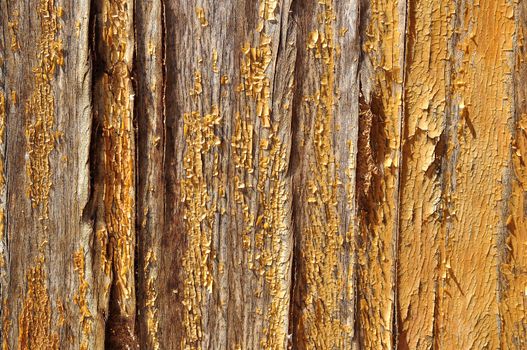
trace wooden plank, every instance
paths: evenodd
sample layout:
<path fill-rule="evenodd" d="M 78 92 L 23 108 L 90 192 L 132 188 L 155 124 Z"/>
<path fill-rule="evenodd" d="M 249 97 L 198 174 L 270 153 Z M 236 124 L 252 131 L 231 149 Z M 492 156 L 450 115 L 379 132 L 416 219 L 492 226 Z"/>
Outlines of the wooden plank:
<path fill-rule="evenodd" d="M 134 6 L 132 0 L 96 0 L 94 4 L 95 22 L 95 63 L 98 69 L 94 73 L 93 103 L 95 115 L 95 132 L 93 138 L 93 151 L 91 161 L 94 173 L 93 211 L 95 230 L 94 244 L 98 302 L 102 305 L 108 305 L 107 311 L 104 307 L 101 311 L 105 317 L 105 347 L 134 349 L 138 347 L 135 326 L 136 306 L 135 287 L 135 176 L 135 137 L 133 124 L 134 94 L 131 78 L 134 44 L 133 15 Z M 100 330 L 98 334 L 101 338 L 104 331 Z"/>
<path fill-rule="evenodd" d="M 443 217 L 443 200 L 442 169 L 446 137 L 445 130 L 450 87 L 448 46 L 452 37 L 451 14 L 453 3 L 438 2 L 425 0 L 415 0 L 408 2 L 404 93 L 404 115 L 405 123 L 400 191 L 400 227 L 397 258 L 398 347 L 402 349 L 429 349 L 433 347 L 435 332 L 435 321 L 439 308 L 439 290 L 441 257 L 440 248 L 444 240 L 442 227 Z"/>
<path fill-rule="evenodd" d="M 9 46 L 7 29 L 9 21 L 7 16 L 4 16 L 8 13 L 7 6 L 7 2 L 0 3 L 0 12 L 4 15 L 0 15 L 0 142 L 0 225 L 0 323 L 0 343 L 3 349 L 7 349 L 8 345 L 10 330 L 11 330 L 9 310 L 7 309 L 6 288 L 8 284 L 9 276 L 8 244 L 6 230 L 6 199 L 7 193 L 6 189 L 5 152 L 6 148 L 5 129 L 7 114 L 7 106 L 9 97 L 6 91 L 8 85 L 6 75 L 8 47 Z"/>
<path fill-rule="evenodd" d="M 166 1 L 166 65 L 167 69 L 166 110 L 166 229 L 162 237 L 165 254 L 159 261 L 160 306 L 159 316 L 176 325 L 175 332 L 160 334 L 160 345 L 164 348 L 284 348 L 287 340 L 292 237 L 291 222 L 291 183 L 287 177 L 290 142 L 290 107 L 292 96 L 292 73 L 295 59 L 289 17 L 290 2 L 266 0 L 258 3 L 232 0 L 219 3 L 212 1 Z"/>
<path fill-rule="evenodd" d="M 298 3 L 294 9 L 299 21 L 296 73 L 296 86 L 294 108 L 294 130 L 292 168 L 293 169 L 295 236 L 296 244 L 295 253 L 294 302 L 292 309 L 293 349 L 328 348 L 351 349 L 356 341 L 354 329 L 355 324 L 356 276 L 355 234 L 356 226 L 355 169 L 357 152 L 359 86 L 357 77 L 359 53 L 359 38 L 358 34 L 359 14 L 357 1 L 342 3 L 329 0 Z"/>
<path fill-rule="evenodd" d="M 441 302 L 435 346 L 442 348 L 500 348 L 500 328 L 497 291 L 499 287 L 498 258 L 503 238 L 506 221 L 506 191 L 503 185 L 506 180 L 506 170 L 509 164 L 511 135 L 509 124 L 511 120 L 513 98 L 511 92 L 512 57 L 514 26 L 514 10 L 510 1 L 498 1 L 474 3 L 470 1 L 458 2 L 453 10 L 456 36 L 451 45 L 452 69 L 452 84 L 448 141 L 448 164 L 446 178 L 446 207 L 447 213 L 444 257 L 442 261 L 442 281 Z"/>
<path fill-rule="evenodd" d="M 372 165 L 366 188 L 360 189 L 359 226 L 359 294 L 358 298 L 359 314 L 360 343 L 362 347 L 369 348 L 389 349 L 394 347 L 396 317 L 395 313 L 396 255 L 398 231 L 401 141 L 403 122 L 403 91 L 405 59 L 405 39 L 407 2 L 401 1 L 372 0 L 365 4 L 363 11 L 366 17 L 365 38 L 363 46 L 364 60 L 361 65 L 361 89 L 364 100 L 363 115 L 372 114 L 371 139 Z"/>
<path fill-rule="evenodd" d="M 159 286 L 157 279 L 160 272 L 158 261 L 163 253 L 161 239 L 164 228 L 165 185 L 164 172 L 164 87 L 164 46 L 163 42 L 164 30 L 164 9 L 162 1 L 136 2 L 135 13 L 136 48 L 134 70 L 134 77 L 136 82 L 135 111 L 137 123 L 137 182 L 137 285 L 137 333 L 141 349 L 160 349 L 159 330 L 171 328 L 170 320 L 159 315 L 159 306 L 158 302 Z"/>
<path fill-rule="evenodd" d="M 4 168 L 1 201 L 7 210 L 2 216 L 3 255 L 5 262 L 1 283 L 3 304 L 2 329 L 4 348 L 86 349 L 98 347 L 95 329 L 97 304 L 93 297 L 90 247 L 91 231 L 90 224 L 82 218 L 83 209 L 88 200 L 89 181 L 88 160 L 90 125 L 90 63 L 87 45 L 89 6 L 86 2 L 70 2 L 55 0 L 23 1 L 2 1 L 3 60 L 4 74 L 2 84 L 5 90 L 5 114 L 2 123 Z"/>
<path fill-rule="evenodd" d="M 526 47 L 527 19 L 527 3 L 518 1 L 515 5 L 514 66 L 512 86 L 514 102 L 512 109 L 513 118 L 512 123 L 511 162 L 510 160 L 506 194 L 508 203 L 505 236 L 501 246 L 500 269 L 502 276 L 499 293 L 500 301 L 500 317 L 501 325 L 500 344 L 502 349 L 521 349 L 527 347 L 527 326 L 526 319 L 527 307 L 526 303 L 527 291 L 527 252 L 525 248 L 527 237 L 527 171 L 524 158 L 527 153 L 527 91 L 525 83 L 527 76 L 527 66 L 525 60 L 527 56 Z"/>

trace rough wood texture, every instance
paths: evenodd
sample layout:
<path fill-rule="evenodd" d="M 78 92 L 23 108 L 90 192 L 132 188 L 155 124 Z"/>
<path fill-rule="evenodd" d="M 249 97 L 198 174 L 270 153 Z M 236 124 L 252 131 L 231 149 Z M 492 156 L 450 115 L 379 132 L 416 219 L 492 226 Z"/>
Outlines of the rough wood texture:
<path fill-rule="evenodd" d="M 443 177 L 442 164 L 444 153 L 447 95 L 450 90 L 448 75 L 448 44 L 452 37 L 452 22 L 447 20 L 451 7 L 435 1 L 417 1 L 407 5 L 407 30 L 406 54 L 404 72 L 405 79 L 404 108 L 404 138 L 401 175 L 400 218 L 399 244 L 397 250 L 398 266 L 397 271 L 398 333 L 397 338 L 399 346 L 404 349 L 429 349 L 433 347 L 436 331 L 435 322 L 439 309 L 439 288 L 441 256 L 440 248 L 444 240 L 441 224 L 443 212 L 442 181 Z"/>
<path fill-rule="evenodd" d="M 69 2 L 57 0 L 30 1 L 2 1 L 1 7 L 3 40 L 2 55 L 3 75 L 2 132 L 3 157 L 2 168 L 2 272 L 2 342 L 5 349 L 29 349 L 92 348 L 101 345 L 97 337 L 97 321 L 103 321 L 97 310 L 97 302 L 93 296 L 92 255 L 90 245 L 93 233 L 91 224 L 82 217 L 83 210 L 88 200 L 89 183 L 88 158 L 91 111 L 90 97 L 91 91 L 90 60 L 88 45 L 89 5 L 85 2 Z"/>
<path fill-rule="evenodd" d="M 165 186 L 164 165 L 164 91 L 165 86 L 163 65 L 164 55 L 163 37 L 164 33 L 164 4 L 160 1 L 136 2 L 135 15 L 136 51 L 136 60 L 134 71 L 136 82 L 135 108 L 137 128 L 137 236 L 141 238 L 137 240 L 137 323 L 140 348 L 156 350 L 160 349 L 159 337 L 160 329 L 168 329 L 172 327 L 167 317 L 159 317 L 160 298 L 158 285 L 159 261 L 162 257 L 161 240 L 164 229 Z"/>
<path fill-rule="evenodd" d="M 524 248 L 527 237 L 527 170 L 524 157 L 527 152 L 527 91 L 525 83 L 527 76 L 526 48 L 527 18 L 527 3 L 523 2 L 518 6 L 514 15 L 515 29 L 513 55 L 514 69 L 512 73 L 512 83 L 511 92 L 513 97 L 512 116 L 510 127 L 512 140 L 509 151 L 511 157 L 507 175 L 505 195 L 508 207 L 505 213 L 506 217 L 503 240 L 500 247 L 500 270 L 502 274 L 500 281 L 500 320 L 502 324 L 502 331 L 500 335 L 500 344 L 502 348 L 520 349 L 527 346 L 527 307 L 526 303 L 527 291 L 527 254 Z"/>
<path fill-rule="evenodd" d="M 522 349 L 527 346 L 526 300 L 527 270 L 527 174 L 524 158 L 527 148 L 526 56 L 527 4 L 521 1 L 431 0 L 223 0 L 90 0 L 1 0 L 0 11 L 0 341 L 3 349 Z"/>
<path fill-rule="evenodd" d="M 498 348 L 501 330 L 498 306 L 499 298 L 499 250 L 503 248 L 505 231 L 507 203 L 506 198 L 507 167 L 510 159 L 512 106 L 513 102 L 512 90 L 514 15 L 514 4 L 504 1 L 499 1 L 477 4 L 463 1 L 452 4 L 455 38 L 450 44 L 451 66 L 450 109 L 447 154 L 447 175 L 444 201 L 446 206 L 444 254 L 442 260 L 442 275 L 437 338 L 437 346 L 447 348 Z"/>
<path fill-rule="evenodd" d="M 335 6 L 334 1 L 315 1 L 304 4 L 297 2 L 294 10 L 298 23 L 296 73 L 296 97 L 294 101 L 294 129 L 292 169 L 294 191 L 295 245 L 295 263 L 292 318 L 293 347 L 298 349 L 323 348 L 351 349 L 356 340 L 354 336 L 356 287 L 355 218 L 356 205 L 355 190 L 355 172 L 359 110 L 359 85 L 358 81 L 359 43 L 358 31 L 359 17 L 359 5 L 357 1 L 352 1 L 343 6 Z"/>

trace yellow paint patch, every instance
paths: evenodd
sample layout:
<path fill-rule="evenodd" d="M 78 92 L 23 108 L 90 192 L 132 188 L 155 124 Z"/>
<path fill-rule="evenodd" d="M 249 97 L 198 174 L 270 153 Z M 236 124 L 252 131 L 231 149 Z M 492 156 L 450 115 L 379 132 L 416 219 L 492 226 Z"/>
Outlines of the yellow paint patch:
<path fill-rule="evenodd" d="M 216 49 L 213 49 L 212 56 L 212 69 L 214 73 L 219 73 L 218 62 L 218 53 Z"/>
<path fill-rule="evenodd" d="M 102 14 L 103 18 L 102 39 L 106 49 L 105 53 L 110 71 L 102 76 L 103 97 L 102 106 L 104 110 L 103 121 L 104 169 L 104 216 L 110 251 L 106 253 L 106 259 L 111 259 L 113 268 L 117 302 L 121 316 L 126 317 L 133 317 L 135 313 L 134 284 L 135 197 L 134 188 L 134 133 L 132 120 L 133 100 L 133 91 L 130 74 L 132 42 L 131 41 L 130 10 L 132 5 L 128 0 L 104 1 Z"/>
<path fill-rule="evenodd" d="M 11 102 L 14 107 L 16 107 L 18 103 L 17 95 L 16 91 L 11 91 Z"/>
<path fill-rule="evenodd" d="M 197 7 L 196 10 L 196 15 L 201 26 L 204 27 L 208 26 L 208 21 L 205 14 L 205 10 L 201 7 Z"/>
<path fill-rule="evenodd" d="M 88 306 L 88 303 L 86 299 L 89 289 L 89 285 L 85 278 L 85 264 L 84 251 L 81 247 L 74 255 L 74 269 L 77 273 L 79 282 L 79 289 L 75 295 L 73 301 L 78 306 L 81 317 L 82 332 L 81 336 L 80 345 L 80 350 L 87 350 L 89 346 L 89 341 L 93 328 L 93 318 Z"/>
<path fill-rule="evenodd" d="M 40 0 L 37 9 L 40 20 L 40 37 L 37 45 L 38 53 L 38 65 L 33 69 L 34 75 L 34 88 L 27 102 L 26 109 L 27 120 L 26 131 L 27 152 L 26 171 L 28 182 L 28 194 L 34 208 L 41 205 L 44 211 L 44 218 L 46 218 L 48 210 L 47 205 L 52 183 L 49 157 L 55 146 L 56 137 L 54 129 L 55 109 L 55 99 L 53 91 L 52 81 L 57 67 L 63 65 L 62 41 L 57 39 L 59 25 L 54 0 Z"/>
<path fill-rule="evenodd" d="M 12 18 L 8 23 L 9 32 L 11 39 L 11 49 L 15 52 L 21 49 L 18 41 L 18 35 L 17 37 L 19 22 L 19 12 L 18 10 L 14 10 L 12 14 Z"/>
<path fill-rule="evenodd" d="M 9 350 L 9 340 L 11 329 L 12 321 L 11 323 L 10 315 L 10 311 L 8 307 L 7 298 L 3 298 L 2 313 L 2 350 Z"/>
<path fill-rule="evenodd" d="M 271 111 L 270 102 L 270 79 L 265 73 L 272 59 L 271 37 L 263 33 L 260 36 L 259 47 L 252 47 L 247 42 L 242 49 L 243 57 L 241 70 L 242 78 L 242 89 L 248 97 L 253 98 L 256 102 L 256 114 L 261 120 L 263 127 L 270 128 L 270 115 Z"/>
<path fill-rule="evenodd" d="M 399 344 L 410 349 L 433 349 L 435 320 L 439 297 L 438 283 L 440 276 L 440 245 L 443 240 L 441 224 L 442 218 L 442 184 L 440 174 L 442 151 L 439 142 L 446 122 L 448 51 L 448 46 L 452 33 L 452 29 L 447 4 L 431 0 L 416 2 L 410 6 L 408 27 L 413 29 L 407 35 L 407 47 L 405 91 L 405 116 L 406 131 L 404 138 L 400 204 L 400 230 L 399 234 L 397 290 L 399 311 Z"/>
<path fill-rule="evenodd" d="M 23 350 L 28 350 L 37 348 L 44 350 L 59 350 L 59 339 L 57 333 L 52 331 L 52 312 L 48 289 L 45 284 L 46 278 L 44 270 L 44 257 L 37 258 L 36 265 L 27 272 L 27 289 L 25 298 L 24 298 L 22 311 L 19 317 L 18 349 Z"/>
<path fill-rule="evenodd" d="M 221 142 L 219 137 L 215 135 L 215 128 L 222 121 L 218 111 L 215 107 L 210 114 L 202 115 L 197 112 L 184 113 L 184 125 L 185 148 L 183 164 L 185 170 L 181 184 L 181 193 L 184 206 L 184 218 L 187 229 L 187 246 L 183 259 L 183 269 L 185 276 L 183 294 L 185 336 L 182 340 L 182 348 L 192 348 L 201 342 L 203 336 L 202 323 L 202 308 L 208 294 L 212 292 L 213 282 L 211 249 L 212 229 L 217 209 L 217 203 L 213 202 L 207 179 L 206 169 L 204 168 L 203 157 L 209 157 L 216 152 Z M 217 173 L 218 164 L 216 161 L 213 173 Z"/>
<path fill-rule="evenodd" d="M 514 20 L 509 18 L 512 4 L 505 0 L 486 2 L 466 3 L 454 8 L 457 17 L 459 39 L 453 55 L 455 59 L 453 83 L 454 128 L 452 132 L 449 153 L 451 168 L 448 174 L 447 204 L 449 219 L 445 224 L 446 232 L 440 315 L 437 336 L 437 348 L 478 348 L 496 349 L 500 347 L 498 318 L 498 299 L 496 295 L 498 288 L 498 238 L 507 218 L 503 218 L 504 196 L 503 176 L 510 159 L 511 132 L 509 127 L 511 115 L 512 99 L 510 88 L 512 68 L 512 47 L 514 35 Z"/>
<path fill-rule="evenodd" d="M 361 242 L 359 252 L 359 323 L 362 329 L 361 340 L 363 348 L 381 349 L 394 348 L 393 342 L 395 265 L 394 247 L 397 233 L 397 189 L 399 185 L 399 160 L 402 117 L 402 92 L 403 76 L 401 68 L 404 50 L 401 30 L 405 25 L 404 12 L 400 6 L 405 4 L 400 1 L 371 0 L 368 33 L 363 49 L 369 57 L 373 67 L 371 94 L 365 97 L 369 104 L 375 120 L 381 123 L 380 130 L 374 129 L 375 133 L 371 139 L 376 148 L 376 159 L 380 167 L 379 175 L 369 194 L 368 200 L 360 207 L 359 238 Z"/>
<path fill-rule="evenodd" d="M 5 134 L 6 116 L 7 118 L 6 111 L 6 100 L 4 92 L 0 92 L 0 146 L 5 146 Z M 4 152 L 0 152 L 0 192 L 3 192 L 5 188 L 5 157 Z M 0 229 L 0 236 L 3 236 L 3 231 L 4 230 Z"/>
<path fill-rule="evenodd" d="M 144 269 L 144 271 L 147 276 L 146 294 L 145 299 L 147 325 L 150 348 L 154 350 L 159 350 L 160 346 L 158 336 L 159 325 L 158 314 L 158 309 L 156 305 L 157 299 L 157 293 L 156 289 L 157 281 L 152 265 L 156 263 L 157 259 L 153 251 L 149 250 L 145 259 L 146 263 Z"/>

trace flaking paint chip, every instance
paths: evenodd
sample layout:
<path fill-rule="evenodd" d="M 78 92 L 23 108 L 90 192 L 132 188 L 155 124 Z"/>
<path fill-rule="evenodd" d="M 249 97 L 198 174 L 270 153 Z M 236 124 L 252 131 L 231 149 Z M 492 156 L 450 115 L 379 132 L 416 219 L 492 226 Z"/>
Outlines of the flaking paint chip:
<path fill-rule="evenodd" d="M 201 7 L 197 7 L 196 10 L 196 15 L 202 27 L 204 27 L 208 26 L 208 21 L 205 15 L 205 10 Z"/>
<path fill-rule="evenodd" d="M 310 32 L 308 36 L 308 48 L 312 49 L 316 47 L 317 41 L 318 43 L 319 34 L 318 30 L 313 30 L 315 31 Z"/>

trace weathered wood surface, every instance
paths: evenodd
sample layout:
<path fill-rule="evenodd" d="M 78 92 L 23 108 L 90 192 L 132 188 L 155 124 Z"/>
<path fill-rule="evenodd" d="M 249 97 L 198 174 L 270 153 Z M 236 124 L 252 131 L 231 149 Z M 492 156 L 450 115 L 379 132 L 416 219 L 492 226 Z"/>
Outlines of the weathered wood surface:
<path fill-rule="evenodd" d="M 521 349 L 527 348 L 526 296 L 527 292 L 527 174 L 524 157 L 527 152 L 526 52 L 527 6 L 523 1 L 429 0 L 222 0 L 92 0 L 1 0 L 0 7 L 0 339 L 3 349 Z"/>

